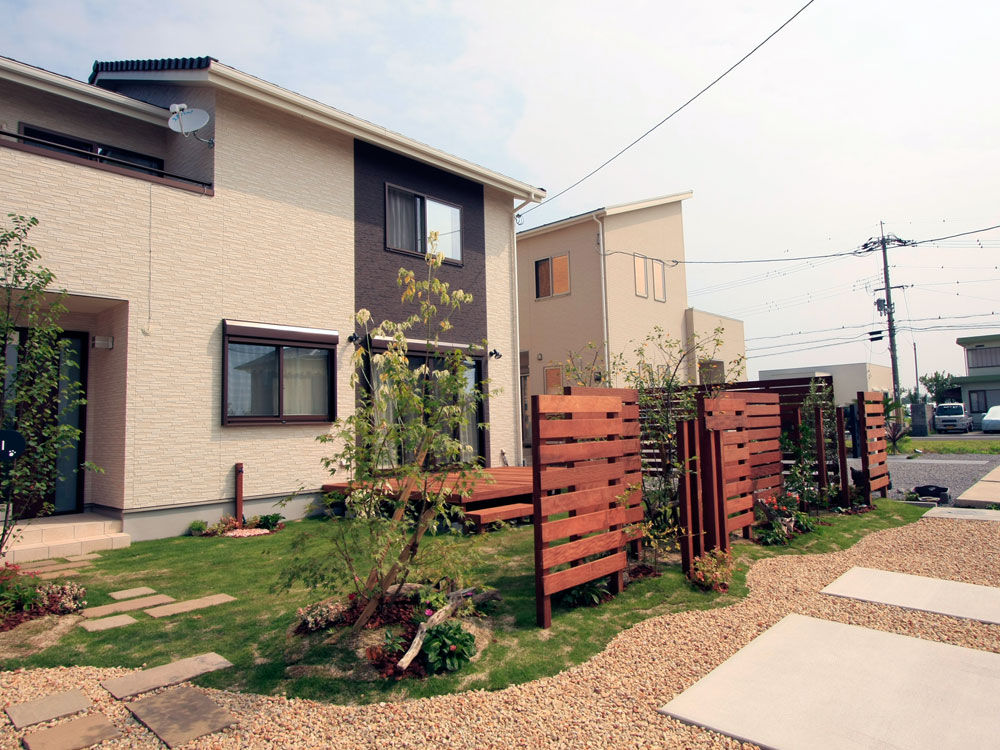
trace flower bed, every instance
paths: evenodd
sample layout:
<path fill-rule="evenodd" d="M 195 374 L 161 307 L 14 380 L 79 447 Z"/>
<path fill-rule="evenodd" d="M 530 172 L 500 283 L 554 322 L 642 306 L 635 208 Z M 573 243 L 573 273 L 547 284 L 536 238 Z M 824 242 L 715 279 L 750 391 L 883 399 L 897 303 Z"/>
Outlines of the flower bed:
<path fill-rule="evenodd" d="M 80 585 L 73 583 L 60 584 L 39 582 L 33 574 L 21 574 L 19 565 L 5 564 L 0 569 L 0 632 L 9 630 L 26 621 L 50 614 L 68 614 L 79 611 L 86 605 L 86 590 Z"/>

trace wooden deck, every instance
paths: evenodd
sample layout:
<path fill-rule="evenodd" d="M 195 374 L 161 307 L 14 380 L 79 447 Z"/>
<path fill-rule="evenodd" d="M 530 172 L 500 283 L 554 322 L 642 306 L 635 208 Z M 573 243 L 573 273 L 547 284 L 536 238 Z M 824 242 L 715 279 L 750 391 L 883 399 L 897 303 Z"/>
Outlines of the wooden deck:
<path fill-rule="evenodd" d="M 469 495 L 464 497 L 456 488 L 448 501 L 462 507 L 467 518 L 476 524 L 477 531 L 482 531 L 486 524 L 496 521 L 530 517 L 532 513 L 532 467 L 495 467 L 484 469 L 490 477 L 475 482 Z M 350 492 L 352 483 L 346 481 L 323 484 L 323 492 Z M 458 475 L 452 474 L 445 481 L 453 484 L 458 481 Z M 419 489 L 411 492 L 411 499 L 420 498 Z M 390 479 L 390 485 L 394 490 L 398 489 L 398 482 Z"/>

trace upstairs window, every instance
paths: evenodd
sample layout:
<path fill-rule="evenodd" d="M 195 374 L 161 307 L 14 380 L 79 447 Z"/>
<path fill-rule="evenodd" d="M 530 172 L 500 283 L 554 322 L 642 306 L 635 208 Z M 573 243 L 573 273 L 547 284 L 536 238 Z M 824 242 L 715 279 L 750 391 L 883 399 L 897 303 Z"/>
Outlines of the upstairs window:
<path fill-rule="evenodd" d="M 335 417 L 335 395 L 334 380 L 336 348 L 339 338 L 336 331 L 268 325 L 224 320 L 223 383 L 223 425 L 307 422 L 331 422 Z"/>
<path fill-rule="evenodd" d="M 567 253 L 549 258 L 540 259 L 535 262 L 535 275 L 536 299 L 569 294 L 570 290 L 569 261 Z"/>
<path fill-rule="evenodd" d="M 648 298 L 648 283 L 646 263 L 646 256 L 634 255 L 634 272 L 635 294 L 640 297 Z"/>
<path fill-rule="evenodd" d="M 76 137 L 53 132 L 27 125 L 22 125 L 21 130 L 22 140 L 29 145 L 79 157 L 152 175 L 163 175 L 164 163 L 162 159 Z"/>
<path fill-rule="evenodd" d="M 427 196 L 392 186 L 387 186 L 386 211 L 386 244 L 389 249 L 400 251 L 424 254 L 431 250 L 430 236 L 432 232 L 437 232 L 437 252 L 442 253 L 445 259 L 457 262 L 462 262 L 461 208 Z"/>
<path fill-rule="evenodd" d="M 655 259 L 651 260 L 653 295 L 655 302 L 666 302 L 665 279 L 665 263 L 661 260 Z"/>
<path fill-rule="evenodd" d="M 652 287 L 653 299 L 658 302 L 666 302 L 665 279 L 665 263 L 661 260 L 648 258 L 636 253 L 633 257 L 635 292 L 636 296 L 648 298 L 650 285 Z"/>
<path fill-rule="evenodd" d="M 1000 347 L 983 347 L 979 348 L 971 348 L 966 350 L 968 369 L 988 367 L 1000 367 Z"/>

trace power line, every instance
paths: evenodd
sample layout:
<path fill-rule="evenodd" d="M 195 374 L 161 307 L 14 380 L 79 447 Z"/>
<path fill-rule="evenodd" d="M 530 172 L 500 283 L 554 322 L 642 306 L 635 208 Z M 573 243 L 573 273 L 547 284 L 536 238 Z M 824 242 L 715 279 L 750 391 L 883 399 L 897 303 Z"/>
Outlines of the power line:
<path fill-rule="evenodd" d="M 791 332 L 766 336 L 761 336 L 744 339 L 746 341 L 754 341 L 775 338 L 784 338 L 790 336 L 809 335 L 855 328 L 863 328 L 872 326 L 872 322 L 870 321 L 865 323 L 844 325 L 839 327 L 826 328 L 807 331 Z M 924 318 L 910 319 L 906 319 L 900 322 L 907 323 L 952 320 L 994 316 L 999 314 L 995 311 L 986 313 L 949 316 L 936 316 Z"/>
<path fill-rule="evenodd" d="M 683 104 L 637 138 L 601 164 L 568 187 L 538 203 L 519 214 L 519 218 L 567 193 L 597 173 L 624 154 L 699 98 L 754 54 L 810 6 L 816 0 L 809 0 L 800 9 L 739 60 Z"/>

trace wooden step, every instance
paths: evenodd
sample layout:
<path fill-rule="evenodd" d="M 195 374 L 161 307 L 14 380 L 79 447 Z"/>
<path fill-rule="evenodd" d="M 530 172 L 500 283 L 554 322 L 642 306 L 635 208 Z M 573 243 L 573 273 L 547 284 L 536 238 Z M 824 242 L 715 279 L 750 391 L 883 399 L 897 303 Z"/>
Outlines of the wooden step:
<path fill-rule="evenodd" d="M 498 521 L 529 517 L 533 514 L 533 505 L 526 503 L 512 503 L 514 504 L 501 505 L 490 508 L 467 512 L 465 517 L 476 523 L 476 532 L 481 532 L 486 524 Z"/>

